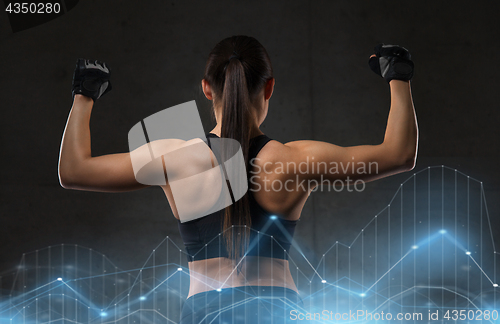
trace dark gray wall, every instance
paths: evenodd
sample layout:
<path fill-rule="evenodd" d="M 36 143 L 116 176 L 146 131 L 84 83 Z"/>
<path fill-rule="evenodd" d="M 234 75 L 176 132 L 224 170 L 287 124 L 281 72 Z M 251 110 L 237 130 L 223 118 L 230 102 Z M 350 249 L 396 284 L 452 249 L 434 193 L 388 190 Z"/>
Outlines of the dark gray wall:
<path fill-rule="evenodd" d="M 497 21 L 500 2 L 434 1 L 261 1 L 248 4 L 231 1 L 83 1 L 61 17 L 40 26 L 12 34 L 2 9 L 0 41 L 1 141 L 0 274 L 7 274 L 18 262 L 23 253 L 61 243 L 82 245 L 102 252 L 123 269 L 139 268 L 154 247 L 168 234 L 182 245 L 177 226 L 163 193 L 159 188 L 116 194 L 65 190 L 58 184 L 57 163 L 61 137 L 71 105 L 71 81 L 76 57 L 106 60 L 112 69 L 113 90 L 95 105 L 91 122 L 93 155 L 128 151 L 127 132 L 139 120 L 165 108 L 196 99 L 207 132 L 213 124 L 208 115 L 209 102 L 200 95 L 200 82 L 208 53 L 219 40 L 232 35 L 243 34 L 254 36 L 267 48 L 274 66 L 276 84 L 268 118 L 261 129 L 271 137 L 283 142 L 301 139 L 318 139 L 341 145 L 374 144 L 382 142 L 390 99 L 388 85 L 368 69 L 367 60 L 375 44 L 382 42 L 403 45 L 411 51 L 416 67 L 412 88 L 420 129 L 419 157 L 416 172 L 430 165 L 445 164 L 483 181 L 494 227 L 499 228 L 500 174 L 498 170 L 500 113 L 498 104 L 500 35 Z M 364 193 L 315 193 L 307 203 L 296 236 L 306 253 L 323 250 L 325 236 L 349 241 L 372 216 L 387 204 L 399 185 L 410 174 L 402 174 L 368 184 Z"/>

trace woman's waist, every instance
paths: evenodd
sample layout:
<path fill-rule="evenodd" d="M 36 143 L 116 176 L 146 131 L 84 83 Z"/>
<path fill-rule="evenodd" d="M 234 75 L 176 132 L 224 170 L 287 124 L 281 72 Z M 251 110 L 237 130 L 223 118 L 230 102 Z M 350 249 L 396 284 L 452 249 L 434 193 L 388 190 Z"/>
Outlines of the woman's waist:
<path fill-rule="evenodd" d="M 269 231 L 268 227 L 268 234 L 252 230 L 249 241 L 249 245 L 245 252 L 246 256 L 251 257 L 265 257 L 273 259 L 282 259 L 287 260 L 291 246 L 291 242 L 286 239 L 283 233 L 279 235 L 274 231 Z M 197 261 L 203 261 L 208 259 L 221 258 L 228 258 L 228 255 L 222 235 L 217 235 L 214 237 L 209 236 L 209 237 L 201 240 L 197 237 L 194 239 L 186 237 L 183 238 L 188 262 Z"/>
<path fill-rule="evenodd" d="M 248 286 L 273 286 L 287 288 L 297 291 L 293 278 L 289 269 L 289 265 L 287 260 L 266 257 L 247 256 L 238 263 L 236 261 L 226 258 L 214 258 L 189 262 L 190 279 L 190 289 L 189 296 L 202 292 L 213 290 L 217 291 L 221 289 Z"/>
<path fill-rule="evenodd" d="M 224 297 L 231 301 L 237 296 L 242 297 L 237 299 L 243 299 L 256 297 L 260 298 L 267 297 L 285 297 L 297 301 L 302 299 L 297 290 L 289 287 L 266 285 L 245 285 L 241 286 L 230 287 L 214 290 L 209 290 L 197 292 L 192 294 L 190 293 L 187 298 L 186 302 L 192 301 L 196 304 L 198 299 L 199 301 L 204 302 L 211 297 L 218 298 L 219 302 L 224 302 Z"/>

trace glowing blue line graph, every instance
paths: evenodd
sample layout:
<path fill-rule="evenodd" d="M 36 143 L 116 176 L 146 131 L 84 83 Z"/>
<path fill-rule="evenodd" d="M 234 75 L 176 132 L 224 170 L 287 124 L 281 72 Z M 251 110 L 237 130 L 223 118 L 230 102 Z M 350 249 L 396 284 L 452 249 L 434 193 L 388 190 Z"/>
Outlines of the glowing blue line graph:
<path fill-rule="evenodd" d="M 498 318 L 484 316 L 499 311 L 497 265 L 498 261 L 495 240 L 498 230 L 492 227 L 482 182 L 446 166 L 434 166 L 415 173 L 399 186 L 390 202 L 363 227 L 350 243 L 324 240 L 325 253 L 307 256 L 295 240 L 288 256 L 291 271 L 306 308 L 299 311 L 305 315 L 324 314 L 325 309 L 332 314 L 342 314 L 350 312 L 405 314 L 422 314 L 420 320 L 398 320 L 399 323 L 431 322 L 428 317 L 437 312 L 442 316 L 447 312 L 464 310 L 466 314 L 481 312 L 484 318 L 480 321 L 469 318 L 455 323 L 499 323 Z M 57 245 L 24 254 L 18 267 L 9 275 L 0 277 L 0 323 L 116 323 L 153 322 L 178 323 L 181 309 L 186 298 L 189 285 L 189 271 L 186 267 L 185 251 L 167 235 L 153 250 L 140 269 L 120 270 L 113 262 L 99 252 L 76 245 Z M 310 322 L 317 323 L 354 322 L 368 323 L 373 321 L 365 317 L 345 320 L 314 318 Z M 433 322 L 445 323 L 449 321 L 442 317 Z M 395 322 L 384 318 L 378 323 Z M 280 227 L 280 223 L 271 217 L 269 222 L 275 222 Z"/>

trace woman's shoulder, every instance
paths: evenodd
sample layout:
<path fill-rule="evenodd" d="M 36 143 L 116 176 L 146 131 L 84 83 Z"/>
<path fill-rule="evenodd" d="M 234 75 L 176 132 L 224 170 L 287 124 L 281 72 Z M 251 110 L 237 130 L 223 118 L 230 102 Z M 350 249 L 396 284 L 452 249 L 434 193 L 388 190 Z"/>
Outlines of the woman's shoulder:
<path fill-rule="evenodd" d="M 262 148 L 258 153 L 253 162 L 255 166 L 256 165 L 262 166 L 266 169 L 271 168 L 273 164 L 277 162 L 286 160 L 291 150 L 284 144 L 277 140 L 270 139 Z"/>
<path fill-rule="evenodd" d="M 214 156 L 204 140 L 200 138 L 195 138 L 190 140 L 172 139 L 166 139 L 156 140 L 148 143 L 131 152 L 132 164 L 138 166 L 133 169 L 140 168 L 144 168 L 143 172 L 149 170 L 146 174 L 150 176 L 153 174 L 159 173 L 163 178 L 165 170 L 168 174 L 169 181 L 185 178 L 194 174 L 198 174 L 211 169 L 214 163 Z"/>

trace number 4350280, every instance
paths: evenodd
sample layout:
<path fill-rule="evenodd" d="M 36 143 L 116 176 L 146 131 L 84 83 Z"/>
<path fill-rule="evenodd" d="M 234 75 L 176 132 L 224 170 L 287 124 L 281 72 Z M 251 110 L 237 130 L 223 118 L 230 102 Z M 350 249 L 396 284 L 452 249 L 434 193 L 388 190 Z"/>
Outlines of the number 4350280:
<path fill-rule="evenodd" d="M 58 13 L 61 11 L 61 7 L 60 3 L 9 3 L 6 8 L 6 12 L 11 13 L 17 14 L 28 13 L 38 13 L 42 14 L 45 13 L 49 14 L 54 13 Z"/>
<path fill-rule="evenodd" d="M 444 319 L 455 321 L 459 320 L 463 321 L 465 320 L 476 321 L 483 320 L 487 321 L 494 320 L 496 321 L 499 317 L 498 310 L 467 310 L 469 311 L 463 310 L 447 310 L 443 316 Z"/>

